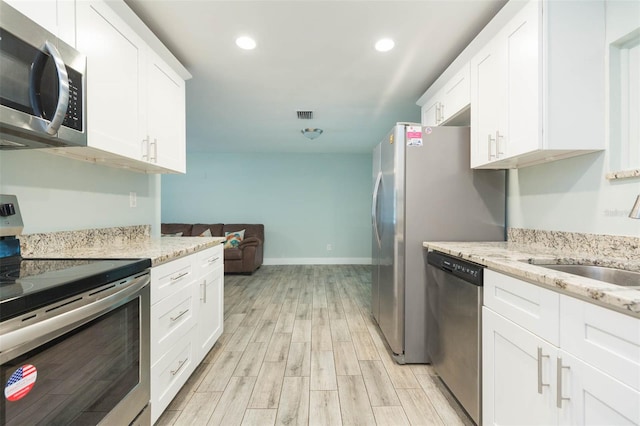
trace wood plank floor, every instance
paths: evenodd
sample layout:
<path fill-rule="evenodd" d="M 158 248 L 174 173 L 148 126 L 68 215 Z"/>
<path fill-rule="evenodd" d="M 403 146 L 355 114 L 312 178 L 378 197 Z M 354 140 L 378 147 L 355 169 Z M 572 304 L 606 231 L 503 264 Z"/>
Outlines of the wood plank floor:
<path fill-rule="evenodd" d="M 158 425 L 410 425 L 473 425 L 428 365 L 397 365 L 390 356 L 390 352 L 370 312 L 371 266 L 355 265 L 321 265 L 317 266 L 263 266 L 252 276 L 225 275 L 225 296 L 224 333 L 204 361 L 196 370 L 159 420 Z"/>

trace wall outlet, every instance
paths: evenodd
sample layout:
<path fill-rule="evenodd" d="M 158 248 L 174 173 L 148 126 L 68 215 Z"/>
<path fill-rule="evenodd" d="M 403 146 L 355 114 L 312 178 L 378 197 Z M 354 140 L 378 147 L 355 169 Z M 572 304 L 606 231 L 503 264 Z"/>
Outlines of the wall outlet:
<path fill-rule="evenodd" d="M 327 244 L 326 249 L 328 251 L 332 251 L 333 247 L 332 248 L 332 244 Z"/>
<path fill-rule="evenodd" d="M 136 192 L 130 192 L 129 203 L 130 201 L 130 206 L 131 208 L 135 208 L 137 205 L 137 196 Z"/>

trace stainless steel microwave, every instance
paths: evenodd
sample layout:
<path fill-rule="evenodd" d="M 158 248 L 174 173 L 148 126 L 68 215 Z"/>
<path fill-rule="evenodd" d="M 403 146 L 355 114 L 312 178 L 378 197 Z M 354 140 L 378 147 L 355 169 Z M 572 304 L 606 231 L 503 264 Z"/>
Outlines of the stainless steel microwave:
<path fill-rule="evenodd" d="M 86 118 L 86 57 L 64 42 L 5 3 L 0 1 L 1 12 L 0 17 L 0 149 L 42 148 L 68 146 L 87 146 Z"/>

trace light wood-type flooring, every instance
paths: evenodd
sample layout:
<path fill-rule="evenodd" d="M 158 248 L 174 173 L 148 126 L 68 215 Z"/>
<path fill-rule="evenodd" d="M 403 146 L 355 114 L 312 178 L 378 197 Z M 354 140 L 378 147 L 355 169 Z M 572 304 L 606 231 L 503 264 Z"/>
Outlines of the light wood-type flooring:
<path fill-rule="evenodd" d="M 471 423 L 428 365 L 398 365 L 392 359 L 388 348 L 370 312 L 371 267 L 360 265 L 321 265 L 317 266 L 263 266 L 251 276 L 225 275 L 225 300 L 224 333 L 158 421 L 157 425 L 409 425 L 467 425 Z"/>

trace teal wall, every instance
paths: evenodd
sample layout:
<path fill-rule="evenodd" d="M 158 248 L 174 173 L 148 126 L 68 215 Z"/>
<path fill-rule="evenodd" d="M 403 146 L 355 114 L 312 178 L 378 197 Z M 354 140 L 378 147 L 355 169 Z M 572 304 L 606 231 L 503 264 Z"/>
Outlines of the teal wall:
<path fill-rule="evenodd" d="M 290 154 L 187 153 L 187 175 L 167 175 L 162 177 L 161 222 L 214 223 L 263 223 L 265 227 L 265 263 L 279 264 L 312 263 L 370 263 L 371 256 L 370 211 L 372 156 L 368 154 Z M 327 244 L 332 244 L 332 251 L 327 251 Z"/>
<path fill-rule="evenodd" d="M 25 234 L 135 225 L 152 225 L 152 235 L 159 235 L 160 207 L 160 177 L 80 161 L 46 153 L 39 150 L 18 150 L 14 151 L 0 151 L 0 193 L 17 195 L 23 219 Z M 129 207 L 129 192 L 137 192 L 137 207 Z"/>

